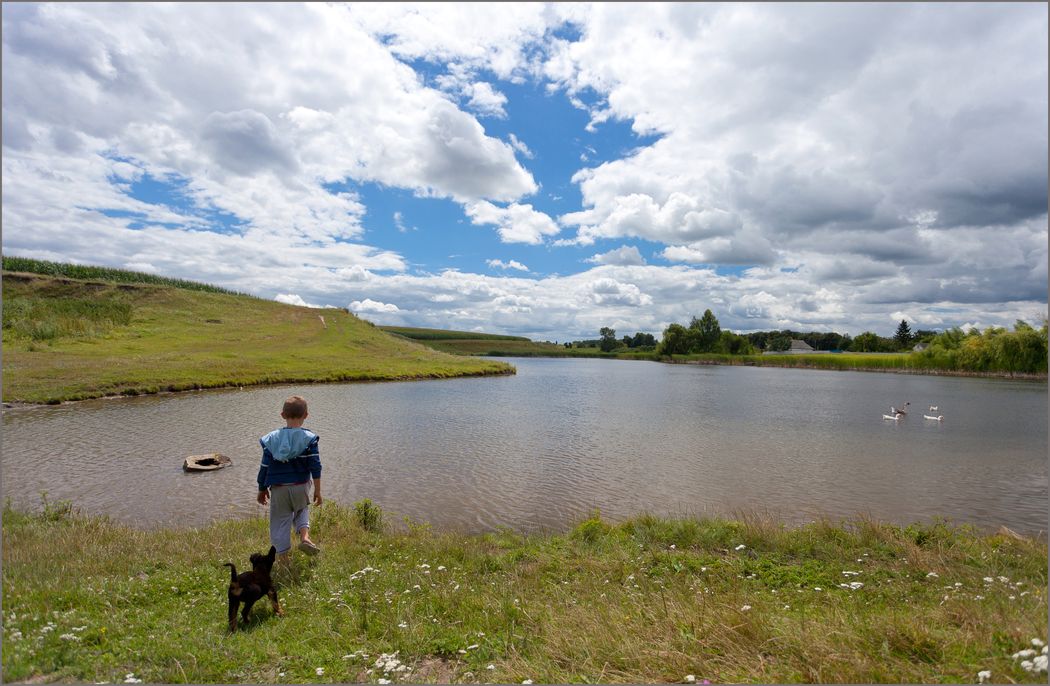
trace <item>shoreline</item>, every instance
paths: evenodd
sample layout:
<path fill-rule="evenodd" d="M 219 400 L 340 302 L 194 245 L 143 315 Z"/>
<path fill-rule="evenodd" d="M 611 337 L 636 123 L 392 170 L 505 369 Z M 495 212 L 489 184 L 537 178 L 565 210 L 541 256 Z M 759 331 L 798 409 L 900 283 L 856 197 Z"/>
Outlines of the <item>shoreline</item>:
<path fill-rule="evenodd" d="M 2 400 L 3 410 L 28 410 L 43 407 L 51 407 L 74 404 L 94 400 L 116 400 L 144 396 L 161 396 L 206 391 L 225 391 L 238 389 L 301 384 L 311 385 L 322 384 L 373 383 L 422 381 L 432 381 L 495 376 L 513 376 L 518 372 L 513 366 L 505 370 L 477 371 L 454 374 L 426 374 L 389 377 L 367 377 L 349 378 L 340 380 L 291 378 L 287 380 L 272 380 L 242 383 L 196 384 L 183 388 L 164 388 L 156 390 L 129 389 L 119 394 L 102 394 L 69 399 L 63 398 L 45 402 L 31 402 L 16 400 Z"/>
<path fill-rule="evenodd" d="M 730 362 L 710 360 L 687 360 L 661 359 L 656 361 L 671 364 L 687 364 L 703 366 L 726 366 L 771 367 L 787 369 L 819 370 L 828 371 L 847 371 L 920 375 L 980 378 L 989 378 L 1047 383 L 1048 375 L 1010 372 L 986 372 L 955 370 L 942 370 L 927 368 L 899 368 L 885 367 L 881 368 L 852 366 L 848 367 L 832 366 L 825 366 L 810 364 L 780 364 L 749 361 Z"/>

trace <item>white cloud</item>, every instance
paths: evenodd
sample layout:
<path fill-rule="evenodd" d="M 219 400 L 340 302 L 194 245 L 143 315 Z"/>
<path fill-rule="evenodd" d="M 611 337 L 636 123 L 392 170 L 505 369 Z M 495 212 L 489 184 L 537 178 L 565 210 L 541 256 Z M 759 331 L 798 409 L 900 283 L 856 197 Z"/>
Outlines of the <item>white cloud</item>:
<path fill-rule="evenodd" d="M 324 308 L 335 307 L 330 305 L 320 305 L 308 303 L 301 297 L 295 294 L 287 294 L 279 293 L 274 298 L 275 301 L 286 304 L 312 308 Z"/>
<path fill-rule="evenodd" d="M 599 264 L 622 265 L 643 265 L 647 263 L 636 246 L 623 246 L 617 249 L 609 251 L 605 253 L 597 254 L 586 260 L 586 262 Z"/>
<path fill-rule="evenodd" d="M 512 260 L 505 262 L 499 259 L 489 259 L 485 261 L 490 267 L 497 268 L 504 270 L 511 269 L 527 272 L 529 271 L 528 267 L 518 261 Z"/>
<path fill-rule="evenodd" d="M 399 312 L 399 308 L 394 304 L 375 301 L 368 299 L 361 301 L 351 301 L 348 308 L 355 313 L 371 314 L 369 313 L 394 313 Z"/>
<path fill-rule="evenodd" d="M 510 133 L 509 135 L 511 146 L 525 157 L 529 159 L 534 159 L 534 154 L 523 141 L 519 140 L 514 133 Z"/>
<path fill-rule="evenodd" d="M 543 242 L 544 237 L 557 234 L 560 230 L 556 223 L 546 214 L 535 210 L 531 204 L 511 204 L 503 209 L 486 201 L 480 201 L 465 205 L 465 212 L 475 225 L 497 225 L 501 240 L 506 243 L 516 243 L 539 244 Z"/>
<path fill-rule="evenodd" d="M 468 106 L 484 115 L 502 118 L 507 117 L 504 107 L 507 102 L 506 96 L 494 89 L 488 82 L 478 82 L 470 85 Z"/>

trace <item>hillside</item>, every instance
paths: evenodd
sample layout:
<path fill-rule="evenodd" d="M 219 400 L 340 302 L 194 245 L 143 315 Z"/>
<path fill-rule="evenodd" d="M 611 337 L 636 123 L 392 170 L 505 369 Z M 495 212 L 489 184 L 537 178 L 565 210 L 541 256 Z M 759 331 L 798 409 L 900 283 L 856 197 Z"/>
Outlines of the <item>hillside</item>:
<path fill-rule="evenodd" d="M 275 383 L 368 380 L 393 380 L 515 373 L 511 365 L 444 354 L 385 332 L 343 310 L 298 307 L 242 295 L 191 289 L 187 286 L 130 282 L 126 279 L 92 280 L 23 272 L 3 271 L 3 401 L 8 402 L 57 402 L 115 395 Z"/>

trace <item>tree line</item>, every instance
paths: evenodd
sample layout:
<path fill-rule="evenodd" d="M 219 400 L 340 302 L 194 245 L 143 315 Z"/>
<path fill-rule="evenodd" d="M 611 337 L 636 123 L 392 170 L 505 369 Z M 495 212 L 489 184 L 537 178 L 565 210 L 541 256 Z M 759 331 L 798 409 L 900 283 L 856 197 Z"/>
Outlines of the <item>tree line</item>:
<path fill-rule="evenodd" d="M 697 354 L 751 355 L 768 352 L 789 350 L 792 340 L 802 340 L 818 351 L 853 352 L 912 352 L 924 367 L 944 370 L 1047 374 L 1047 322 L 1039 330 L 1021 320 L 1016 321 L 1013 331 L 992 326 L 982 331 L 974 329 L 967 332 L 957 327 L 941 332 L 920 329 L 913 332 L 906 320 L 901 320 L 892 337 L 883 337 L 869 330 L 854 337 L 833 332 L 764 331 L 741 334 L 721 329 L 718 319 L 709 308 L 700 318 L 693 316 L 688 325 L 672 323 L 665 329 L 658 343 L 654 335 L 641 332 L 618 339 L 612 327 L 601 327 L 598 339 L 564 343 L 565 347 L 598 348 L 604 352 L 625 351 L 655 351 L 659 356 Z"/>

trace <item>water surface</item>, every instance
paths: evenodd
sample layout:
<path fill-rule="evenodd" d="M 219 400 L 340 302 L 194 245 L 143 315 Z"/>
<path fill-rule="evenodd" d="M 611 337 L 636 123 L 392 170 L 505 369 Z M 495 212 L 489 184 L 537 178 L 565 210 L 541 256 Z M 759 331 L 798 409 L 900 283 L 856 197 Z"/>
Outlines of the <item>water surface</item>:
<path fill-rule="evenodd" d="M 648 362 L 581 359 L 512 359 L 517 376 L 414 382 L 284 386 L 94 401 L 4 413 L 2 459 L 4 497 L 21 507 L 39 507 L 41 490 L 51 499 L 70 499 L 84 512 L 104 513 L 137 526 L 199 526 L 216 519 L 266 513 L 254 500 L 260 435 L 280 425 L 280 403 L 290 393 L 304 394 L 311 406 L 306 426 L 321 435 L 324 495 L 346 505 L 367 497 L 390 512 L 447 529 L 484 532 L 503 525 L 525 531 L 562 530 L 597 508 L 611 520 L 646 512 L 674 515 L 767 512 L 797 523 L 820 516 L 851 517 L 859 514 L 901 524 L 941 517 L 990 529 L 1003 525 L 1028 533 L 1045 532 L 1047 519 L 1047 385 L 1003 380 L 789 369 L 671 365 Z M 183 473 L 185 456 L 218 451 L 233 458 L 234 466 L 212 473 Z M 903 422 L 884 421 L 881 415 L 909 400 L 911 412 Z M 936 404 L 944 422 L 924 421 L 923 410 Z"/>

